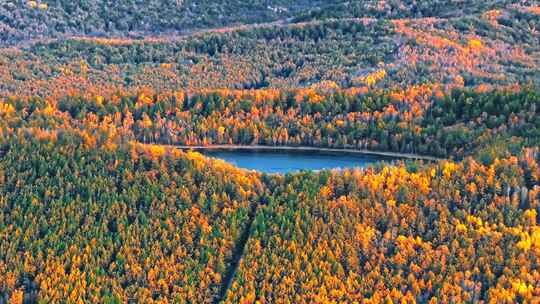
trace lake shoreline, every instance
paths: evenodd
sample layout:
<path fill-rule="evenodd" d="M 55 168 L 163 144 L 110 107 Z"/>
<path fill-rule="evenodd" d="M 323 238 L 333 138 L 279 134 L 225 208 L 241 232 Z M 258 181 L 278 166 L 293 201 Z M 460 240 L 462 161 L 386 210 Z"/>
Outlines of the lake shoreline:
<path fill-rule="evenodd" d="M 336 153 L 359 154 L 380 156 L 394 158 L 408 159 L 432 161 L 439 161 L 445 159 L 431 156 L 408 153 L 388 152 L 368 150 L 362 149 L 340 148 L 310 147 L 312 146 L 279 146 L 257 145 L 210 145 L 206 146 L 198 145 L 191 146 L 185 145 L 166 145 L 164 146 L 185 150 L 234 150 L 257 151 L 292 151 L 305 152 Z"/>

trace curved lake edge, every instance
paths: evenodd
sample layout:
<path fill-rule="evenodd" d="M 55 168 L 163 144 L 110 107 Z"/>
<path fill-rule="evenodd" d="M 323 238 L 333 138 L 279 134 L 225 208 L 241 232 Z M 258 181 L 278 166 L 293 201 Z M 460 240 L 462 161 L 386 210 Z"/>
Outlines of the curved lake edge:
<path fill-rule="evenodd" d="M 165 146 L 185 150 L 216 150 L 214 151 L 225 150 L 260 151 L 272 151 L 295 152 L 293 151 L 302 152 L 335 153 L 340 153 L 364 155 L 372 155 L 393 158 L 431 161 L 436 162 L 446 159 L 431 156 L 407 153 L 377 151 L 361 149 L 341 148 L 332 148 L 303 146 L 280 146 L 258 145 L 206 145 L 208 146 L 196 145 L 192 146 L 186 145 L 163 145 Z"/>

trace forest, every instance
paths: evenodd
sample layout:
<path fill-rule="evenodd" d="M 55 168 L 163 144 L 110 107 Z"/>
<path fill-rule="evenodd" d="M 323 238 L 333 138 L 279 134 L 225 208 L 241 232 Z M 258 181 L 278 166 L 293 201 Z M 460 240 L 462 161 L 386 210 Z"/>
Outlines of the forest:
<path fill-rule="evenodd" d="M 403 92 L 336 92 L 322 96 L 309 89 L 289 92 L 263 90 L 203 92 L 196 95 L 114 96 L 111 100 L 98 96 L 92 99 L 70 96 L 56 103 L 40 99 L 7 99 L 1 105 L 0 179 L 1 183 L 0 276 L 4 278 L 0 290 L 13 301 L 120 303 L 124 302 L 231 303 L 318 303 L 404 301 L 431 302 L 473 302 L 483 299 L 509 303 L 526 302 L 539 296 L 540 230 L 536 224 L 540 207 L 539 95 L 529 87 L 481 92 L 477 90 L 456 90 L 447 95 L 422 87 Z M 168 145 L 221 142 L 243 144 L 293 145 L 297 143 L 341 147 L 358 139 L 357 145 L 371 144 L 372 149 L 407 151 L 413 147 L 429 155 L 439 155 L 455 159 L 437 163 L 407 162 L 394 166 L 378 166 L 365 170 L 309 172 L 283 175 L 269 175 L 240 170 L 222 161 L 209 159 L 196 152 L 183 152 Z M 237 270 L 231 275 L 230 269 L 242 238 L 247 243 Z"/>
<path fill-rule="evenodd" d="M 75 36 L 108 37 L 124 38 L 133 37 L 142 37 L 150 35 L 173 35 L 190 33 L 202 29 L 207 29 L 291 20 L 294 22 L 332 18 L 363 17 L 390 18 L 451 17 L 464 13 L 469 14 L 507 7 L 512 4 L 530 5 L 536 2 L 527 0 L 514 1 L 504 0 L 500 1 L 494 0 L 485 1 L 475 0 L 458 1 L 444 0 L 421 2 L 406 0 L 381 1 L 375 0 L 354 0 L 350 1 L 336 0 L 325 1 L 319 0 L 264 0 L 241 1 L 237 0 L 179 0 L 169 1 L 159 0 L 133 1 L 125 0 L 121 1 L 99 0 L 90 1 L 78 0 L 73 1 L 55 0 L 5 0 L 0 5 L 0 46 L 14 45 L 33 40 L 42 40 Z"/>
<path fill-rule="evenodd" d="M 184 0 L 118 1 L 10 0 L 0 3 L 0 304 L 45 303 L 365 303 L 539 303 L 540 295 L 540 6 L 533 1 L 367 0 L 343 1 L 216 1 Z M 331 148 L 403 153 L 436 160 L 401 160 L 356 168 L 269 174 L 240 168 L 182 147 L 214 145 Z"/>
<path fill-rule="evenodd" d="M 538 84 L 540 77 L 540 34 L 536 29 L 540 27 L 540 11 L 521 6 L 504 8 L 483 13 L 450 18 L 384 19 L 364 18 L 317 20 L 291 24 L 241 28 L 225 28 L 184 37 L 109 38 L 97 37 L 78 37 L 38 42 L 25 47 L 0 49 L 0 94 L 30 97 L 36 96 L 58 98 L 68 94 L 111 95 L 119 91 L 135 93 L 148 88 L 158 91 L 175 91 L 179 88 L 190 89 L 216 89 L 305 88 L 331 85 L 346 88 L 365 86 L 383 88 L 402 87 L 437 83 L 449 88 L 488 85 Z M 368 77 L 383 72 L 383 77 Z"/>
<path fill-rule="evenodd" d="M 515 154 L 523 147 L 540 146 L 540 94 L 531 88 L 511 88 L 482 92 L 477 89 L 456 89 L 446 94 L 435 88 L 423 86 L 400 90 L 363 92 L 356 90 L 339 90 L 324 93 L 313 89 L 301 89 L 289 91 L 271 90 L 231 90 L 203 91 L 192 94 L 181 91 L 171 94 L 141 93 L 137 95 L 114 95 L 110 99 L 99 96 L 88 99 L 78 96 L 67 96 L 54 103 L 38 98 L 29 100 L 8 98 L 2 106 L 13 111 L 12 116 L 27 115 L 31 118 L 42 111 L 60 113 L 63 121 L 86 131 L 93 137 L 104 137 L 103 133 L 111 132 L 124 141 L 170 145 L 201 145 L 224 144 L 306 146 L 365 149 L 420 154 L 459 159 L 472 154 L 488 161 L 507 152 Z"/>
<path fill-rule="evenodd" d="M 317 7 L 324 6 L 324 1 L 317 0 L 313 1 L 302 0 L 296 1 L 274 0 L 253 0 L 248 2 L 236 0 L 231 1 L 217 0 L 179 0 L 169 1 L 161 0 L 133 1 L 125 0 L 121 1 L 99 0 L 91 1 L 77 0 L 73 1 L 51 0 L 6 0 L 1 3 L 0 8 L 0 37 L 1 45 L 10 45 L 32 40 L 63 37 L 73 35 L 134 37 L 151 34 L 166 33 L 186 33 L 197 29 L 212 28 L 239 24 L 262 23 L 288 18 L 301 11 L 308 10 L 313 6 Z M 36 26 L 36 19 L 41 22 Z"/>

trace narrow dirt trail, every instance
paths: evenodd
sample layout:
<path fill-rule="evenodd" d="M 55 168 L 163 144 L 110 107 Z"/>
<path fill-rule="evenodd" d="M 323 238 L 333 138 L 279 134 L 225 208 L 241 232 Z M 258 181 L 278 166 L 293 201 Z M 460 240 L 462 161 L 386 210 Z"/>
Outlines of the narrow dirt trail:
<path fill-rule="evenodd" d="M 225 298 L 228 290 L 229 290 L 234 278 L 238 268 L 241 260 L 244 255 L 244 250 L 251 233 L 251 228 L 257 212 L 258 206 L 258 202 L 252 204 L 249 214 L 248 224 L 247 225 L 241 236 L 236 244 L 233 254 L 233 259 L 230 264 L 225 274 L 218 297 L 214 301 L 215 304 L 221 303 Z"/>

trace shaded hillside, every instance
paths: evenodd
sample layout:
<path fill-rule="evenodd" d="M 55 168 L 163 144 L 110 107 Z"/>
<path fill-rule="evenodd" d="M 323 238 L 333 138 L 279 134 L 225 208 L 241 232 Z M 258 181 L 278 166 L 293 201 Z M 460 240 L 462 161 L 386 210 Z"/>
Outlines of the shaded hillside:
<path fill-rule="evenodd" d="M 490 10 L 507 8 L 511 5 L 529 5 L 537 3 L 536 1 L 524 0 L 486 0 L 482 1 L 476 0 L 464 0 L 460 1 L 438 0 L 425 1 L 405 0 L 377 1 L 378 0 L 353 0 L 349 1 L 337 1 L 318 8 L 314 8 L 304 13 L 300 13 L 295 17 L 294 21 L 318 20 L 332 18 L 351 18 L 366 17 L 389 18 L 414 18 L 435 17 L 446 18 L 481 13 Z"/>
<path fill-rule="evenodd" d="M 7 45 L 30 39 L 53 38 L 68 35 L 117 36 L 145 35 L 158 33 L 187 32 L 197 29 L 221 27 L 237 24 L 244 24 L 266 22 L 289 17 L 293 15 L 298 11 L 322 2 L 302 0 L 292 1 L 274 0 L 236 1 L 181 0 L 121 1 L 99 0 L 92 1 L 38 0 L 34 1 L 18 0 L 7 0 L 0 3 L 0 45 Z"/>
<path fill-rule="evenodd" d="M 386 20 L 364 19 L 352 19 L 239 29 L 231 31 L 204 33 L 186 37 L 157 37 L 140 40 L 87 38 L 63 40 L 37 44 L 29 48 L 0 50 L 0 94 L 24 96 L 61 96 L 67 93 L 93 92 L 107 95 L 117 90 L 137 91 L 145 87 L 151 87 L 157 90 L 176 90 L 180 88 L 220 88 L 243 89 L 270 87 L 275 88 L 288 88 L 327 85 L 329 81 L 342 88 L 367 86 L 390 87 L 437 83 L 447 86 L 476 86 L 482 84 L 500 85 L 538 83 L 540 79 L 540 47 L 539 42 L 540 12 L 534 7 L 515 7 L 499 11 L 489 11 L 482 14 L 445 19 L 433 18 Z M 379 72 L 376 81 L 365 81 Z"/>

